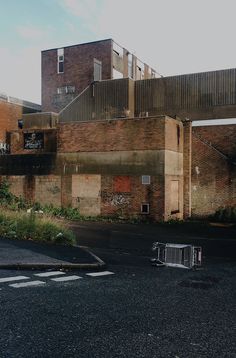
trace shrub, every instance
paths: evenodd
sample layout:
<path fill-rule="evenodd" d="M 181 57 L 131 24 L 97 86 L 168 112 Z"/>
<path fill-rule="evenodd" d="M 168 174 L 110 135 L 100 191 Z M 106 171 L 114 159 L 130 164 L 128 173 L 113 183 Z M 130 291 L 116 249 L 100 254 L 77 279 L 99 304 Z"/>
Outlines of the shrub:
<path fill-rule="evenodd" d="M 64 228 L 59 224 L 55 221 L 43 218 L 36 217 L 35 213 L 26 214 L 18 213 L 7 212 L 0 214 L 0 236 L 8 238 L 33 240 L 38 241 L 44 242 L 59 243 L 67 244 L 71 245 L 75 243 L 75 238 L 74 234 L 70 231 Z"/>
<path fill-rule="evenodd" d="M 225 222 L 232 222 L 232 223 L 236 222 L 236 207 L 227 207 L 223 208 L 219 208 L 215 213 L 212 218 L 214 221 Z"/>

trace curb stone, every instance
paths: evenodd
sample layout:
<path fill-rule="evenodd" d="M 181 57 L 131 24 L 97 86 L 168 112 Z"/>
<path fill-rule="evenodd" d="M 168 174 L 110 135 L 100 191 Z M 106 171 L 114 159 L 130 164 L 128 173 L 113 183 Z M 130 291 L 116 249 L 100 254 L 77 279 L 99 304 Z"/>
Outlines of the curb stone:
<path fill-rule="evenodd" d="M 95 263 L 72 263 L 68 262 L 62 263 L 43 263 L 36 262 L 28 263 L 20 262 L 5 264 L 1 264 L 0 262 L 0 269 L 51 269 L 49 268 L 58 269 L 72 269 L 70 270 L 77 269 L 102 269 L 106 267 L 106 263 L 94 254 L 86 247 L 81 246 L 77 245 L 74 245 L 74 247 L 77 247 L 82 249 L 91 255 L 97 262 Z"/>

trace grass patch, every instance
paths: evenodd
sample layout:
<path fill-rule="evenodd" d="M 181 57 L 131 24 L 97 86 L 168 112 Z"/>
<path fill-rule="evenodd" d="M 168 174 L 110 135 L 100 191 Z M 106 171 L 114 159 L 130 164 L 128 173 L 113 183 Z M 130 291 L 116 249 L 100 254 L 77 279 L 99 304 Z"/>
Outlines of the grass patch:
<path fill-rule="evenodd" d="M 76 242 L 74 234 L 71 231 L 64 228 L 55 220 L 43 217 L 44 218 L 37 217 L 35 213 L 25 214 L 14 212 L 7 211 L 0 214 L 0 236 L 7 238 L 14 239 L 34 240 L 39 242 L 58 243 L 69 245 L 72 245 Z"/>

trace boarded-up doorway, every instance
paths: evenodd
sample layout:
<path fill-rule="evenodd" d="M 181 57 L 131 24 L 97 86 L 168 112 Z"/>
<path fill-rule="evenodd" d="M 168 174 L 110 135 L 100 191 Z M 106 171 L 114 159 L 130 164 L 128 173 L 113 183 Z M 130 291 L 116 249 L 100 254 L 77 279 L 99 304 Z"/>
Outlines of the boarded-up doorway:
<path fill-rule="evenodd" d="M 178 213 L 179 211 L 179 181 L 177 180 L 172 180 L 171 183 L 171 213 Z"/>
<path fill-rule="evenodd" d="M 72 175 L 72 206 L 78 208 L 81 215 L 90 216 L 95 216 L 100 215 L 101 211 L 101 175 L 86 175 Z"/>

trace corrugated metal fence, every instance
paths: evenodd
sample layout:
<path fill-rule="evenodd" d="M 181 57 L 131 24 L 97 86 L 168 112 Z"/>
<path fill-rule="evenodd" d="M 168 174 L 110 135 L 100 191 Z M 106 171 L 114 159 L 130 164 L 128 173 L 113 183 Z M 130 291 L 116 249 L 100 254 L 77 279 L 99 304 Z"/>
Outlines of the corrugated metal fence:
<path fill-rule="evenodd" d="M 66 107 L 59 113 L 59 122 L 84 121 L 117 118 L 126 117 L 125 113 L 129 106 L 129 79 L 121 79 L 114 81 L 106 81 L 96 82 L 92 84 L 87 88 Z"/>
<path fill-rule="evenodd" d="M 138 81 L 135 84 L 135 114 L 138 115 L 143 112 L 148 112 L 151 116 L 161 111 L 164 113 L 171 109 L 197 109 L 216 106 L 231 105 L 236 105 L 236 69 L 230 69 L 228 70 L 216 71 L 185 75 Z"/>
<path fill-rule="evenodd" d="M 136 117 L 140 116 L 162 114 L 169 114 L 167 112 L 178 113 L 178 110 L 201 109 L 219 106 L 236 105 L 236 68 L 227 70 L 208 72 L 145 80 L 135 81 L 135 87 L 133 81 L 129 79 L 124 79 L 103 81 L 94 83 L 83 92 L 59 113 L 59 122 L 96 120 L 128 117 L 127 110 L 130 110 Z M 132 99 L 134 99 L 135 108 L 131 108 Z"/>

